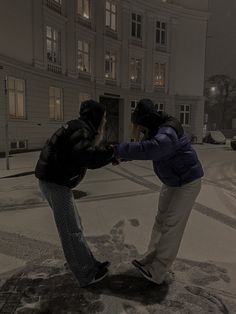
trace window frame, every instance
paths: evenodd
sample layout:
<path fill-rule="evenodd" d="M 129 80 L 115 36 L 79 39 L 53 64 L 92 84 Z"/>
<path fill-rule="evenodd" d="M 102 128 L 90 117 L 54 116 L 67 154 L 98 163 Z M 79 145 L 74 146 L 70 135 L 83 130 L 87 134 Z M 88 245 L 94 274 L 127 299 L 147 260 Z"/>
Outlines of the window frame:
<path fill-rule="evenodd" d="M 153 84 L 155 88 L 160 89 L 165 89 L 166 87 L 166 79 L 167 67 L 167 63 L 165 62 L 156 61 L 154 65 L 154 71 Z M 161 69 L 164 68 L 164 71 Z M 161 77 L 164 76 L 164 78 Z M 158 82 L 159 80 L 159 84 Z"/>
<path fill-rule="evenodd" d="M 165 106 L 164 102 L 160 103 L 156 103 L 155 106 L 158 111 L 163 112 L 165 111 Z M 161 107 L 162 105 L 162 109 Z"/>
<path fill-rule="evenodd" d="M 136 12 L 131 12 L 131 37 L 134 39 L 142 41 L 142 36 L 143 38 L 142 34 L 143 28 L 143 18 L 141 14 Z M 140 38 L 138 35 L 138 26 L 140 26 Z M 134 27 L 134 31 L 135 29 L 134 33 L 135 33 L 133 36 L 133 25 Z M 138 21 L 138 17 L 140 17 L 140 21 Z M 133 19 L 133 17 L 135 14 L 135 19 Z"/>
<path fill-rule="evenodd" d="M 106 0 L 105 5 L 105 24 L 106 28 L 116 33 L 117 31 L 117 15 L 118 17 L 117 10 L 117 6 L 116 2 L 115 2 L 111 0 Z M 115 18 L 115 29 L 112 28 L 112 16 L 116 17 Z M 112 11 L 112 5 L 116 6 L 115 7 L 115 12 Z M 107 15 L 109 15 L 109 24 L 107 24 Z M 107 5 L 109 2 L 110 7 L 108 10 Z"/>
<path fill-rule="evenodd" d="M 63 97 L 64 93 L 63 92 L 63 88 L 55 86 L 49 86 L 49 91 L 48 89 L 49 95 L 48 93 L 49 99 L 49 120 L 52 122 L 59 122 L 64 121 L 64 108 Z M 56 117 L 56 113 L 55 115 L 56 109 L 56 97 L 57 97 L 55 92 L 56 90 L 60 90 L 60 117 L 58 120 Z M 52 119 L 51 114 L 51 102 L 50 104 L 51 99 L 54 99 L 53 105 L 54 107 L 54 116 Z M 54 89 L 54 93 L 52 97 L 50 94 L 50 90 L 53 89 Z"/>
<path fill-rule="evenodd" d="M 136 84 L 141 85 L 142 83 L 142 73 L 143 61 L 141 57 L 131 57 L 129 61 L 129 80 L 131 84 Z M 134 77 L 132 80 L 132 61 L 134 64 Z M 140 63 L 140 68 L 138 72 L 137 63 Z M 138 74 L 140 71 L 140 77 L 138 80 Z"/>
<path fill-rule="evenodd" d="M 26 110 L 26 83 L 24 79 L 17 78 L 15 77 L 10 76 L 8 77 L 7 78 L 7 86 L 8 106 L 8 115 L 10 119 L 19 120 L 25 120 L 27 119 Z M 23 98 L 23 115 L 19 115 L 19 102 L 18 97 L 19 93 Z M 15 109 L 14 110 L 15 114 L 11 114 L 10 95 L 11 92 L 14 96 L 14 105 Z M 16 82 L 21 81 L 23 88 L 22 90 L 18 89 L 17 87 L 18 83 Z M 11 88 L 10 83 L 11 79 L 13 82 L 14 88 Z"/>
<path fill-rule="evenodd" d="M 80 73 L 82 73 L 91 74 L 91 46 L 90 42 L 83 39 L 79 39 L 77 42 L 77 68 Z M 86 71 L 82 69 L 79 68 L 80 64 L 80 52 L 82 56 L 82 66 L 85 67 L 85 56 L 87 56 L 88 60 L 88 71 Z M 88 46 L 88 52 L 86 52 L 84 48 L 85 44 L 89 45 Z M 82 50 L 80 50 L 79 43 L 80 41 L 82 44 Z"/>
<path fill-rule="evenodd" d="M 90 21 L 91 19 L 91 0 L 77 0 L 77 13 L 79 17 L 87 21 Z M 86 8 L 85 2 L 87 2 L 88 6 L 88 15 L 86 15 L 86 13 L 85 6 Z M 79 11 L 80 9 L 79 3 L 81 2 L 82 4 L 82 12 Z"/>
<path fill-rule="evenodd" d="M 167 47 L 167 42 L 168 30 L 167 32 L 168 25 L 167 21 L 161 19 L 157 19 L 155 23 L 155 42 L 157 46 Z M 163 43 L 162 44 L 163 34 L 164 33 L 165 42 Z M 159 43 L 157 40 L 157 34 L 159 31 Z M 160 25 L 158 28 L 157 23 L 160 23 Z M 165 27 L 165 28 L 162 27 L 164 23 Z"/>
<path fill-rule="evenodd" d="M 179 119 L 182 125 L 187 127 L 191 126 L 191 105 L 189 104 L 181 104 L 179 110 Z M 188 114 L 188 123 L 186 123 L 186 117 Z M 188 107 L 188 110 L 185 109 Z M 183 106 L 183 110 L 182 108 Z M 182 118 L 183 116 L 183 120 Z"/>
<path fill-rule="evenodd" d="M 115 52 L 108 50 L 105 51 L 104 62 L 104 75 L 106 80 L 110 80 L 115 81 L 117 80 L 117 72 L 118 64 L 117 54 Z M 107 61 L 109 65 L 109 72 L 106 71 Z M 113 78 L 113 75 L 113 69 L 115 69 L 115 74 Z M 107 58 L 108 55 L 108 60 Z M 113 66 L 114 63 L 114 68 Z"/>
<path fill-rule="evenodd" d="M 61 40 L 61 30 L 55 27 L 50 25 L 46 25 L 46 51 L 47 63 L 59 66 L 63 65 L 62 64 L 62 59 Z M 58 62 L 56 59 L 56 61 L 52 59 L 51 61 L 49 58 L 49 53 L 54 54 L 55 54 L 54 58 L 58 59 Z M 49 51 L 48 46 L 48 41 L 52 42 L 51 43 L 51 51 Z M 51 29 L 50 34 L 51 32 L 51 37 L 48 37 L 48 31 L 49 27 Z M 57 37 L 55 40 L 54 35 L 54 34 L 57 34 L 58 39 Z M 55 33 L 54 32 L 55 30 Z"/>

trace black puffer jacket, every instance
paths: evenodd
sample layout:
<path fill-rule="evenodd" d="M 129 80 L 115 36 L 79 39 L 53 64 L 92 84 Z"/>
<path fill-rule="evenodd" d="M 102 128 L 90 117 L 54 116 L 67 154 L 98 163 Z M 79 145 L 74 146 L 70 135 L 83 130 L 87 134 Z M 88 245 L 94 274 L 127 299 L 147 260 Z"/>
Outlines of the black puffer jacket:
<path fill-rule="evenodd" d="M 65 125 L 58 129 L 46 143 L 41 152 L 35 171 L 35 176 L 39 179 L 73 188 L 82 180 L 85 175 L 87 168 L 92 169 L 99 168 L 106 165 L 112 161 L 114 155 L 112 147 L 95 147 L 93 144 L 97 132 L 93 126 L 89 121 L 85 121 L 81 119 L 76 119 L 68 122 Z"/>

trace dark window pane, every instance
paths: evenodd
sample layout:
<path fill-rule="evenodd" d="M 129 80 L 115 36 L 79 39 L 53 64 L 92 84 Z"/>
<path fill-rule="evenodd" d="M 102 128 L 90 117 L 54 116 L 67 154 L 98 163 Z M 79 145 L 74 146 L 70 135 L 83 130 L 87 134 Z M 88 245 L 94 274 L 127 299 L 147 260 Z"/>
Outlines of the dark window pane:
<path fill-rule="evenodd" d="M 189 125 L 190 120 L 190 116 L 189 113 L 186 113 L 185 118 L 185 124 L 188 125 Z"/>
<path fill-rule="evenodd" d="M 162 23 L 162 29 L 166 29 L 166 23 Z"/>
<path fill-rule="evenodd" d="M 11 142 L 11 149 L 17 149 L 17 142 Z"/>
<path fill-rule="evenodd" d="M 141 24 L 137 24 L 137 37 L 140 38 L 141 38 Z"/>
<path fill-rule="evenodd" d="M 160 31 L 158 30 L 156 30 L 156 43 L 160 43 Z"/>
<path fill-rule="evenodd" d="M 136 36 L 136 23 L 134 22 L 132 22 L 132 36 Z"/>
<path fill-rule="evenodd" d="M 157 21 L 156 26 L 158 28 L 160 28 L 160 23 L 161 22 Z"/>
<path fill-rule="evenodd" d="M 166 43 L 165 36 L 165 31 L 162 31 L 162 33 L 161 44 L 165 44 Z"/>
<path fill-rule="evenodd" d="M 132 20 L 136 20 L 136 14 L 132 13 Z"/>

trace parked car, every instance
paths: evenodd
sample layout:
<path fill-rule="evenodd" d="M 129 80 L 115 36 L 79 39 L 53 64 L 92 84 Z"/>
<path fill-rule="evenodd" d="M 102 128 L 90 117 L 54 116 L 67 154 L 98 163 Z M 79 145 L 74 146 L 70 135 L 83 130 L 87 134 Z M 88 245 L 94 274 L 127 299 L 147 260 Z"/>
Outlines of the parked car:
<path fill-rule="evenodd" d="M 226 144 L 226 139 L 224 135 L 221 131 L 208 131 L 206 134 L 206 135 L 203 140 L 204 142 L 214 144 Z"/>
<path fill-rule="evenodd" d="M 233 150 L 236 150 L 236 136 L 232 136 L 234 137 L 232 138 L 230 144 L 231 142 L 231 146 Z"/>

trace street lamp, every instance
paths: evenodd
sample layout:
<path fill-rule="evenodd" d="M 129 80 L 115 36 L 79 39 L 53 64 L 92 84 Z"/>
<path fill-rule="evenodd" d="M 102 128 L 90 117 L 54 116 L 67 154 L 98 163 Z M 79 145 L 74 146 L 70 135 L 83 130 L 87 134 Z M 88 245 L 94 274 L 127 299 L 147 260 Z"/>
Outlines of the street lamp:
<path fill-rule="evenodd" d="M 214 86 L 211 87 L 211 92 L 214 93 L 216 92 L 216 87 Z"/>

